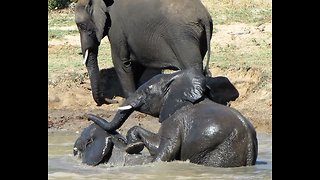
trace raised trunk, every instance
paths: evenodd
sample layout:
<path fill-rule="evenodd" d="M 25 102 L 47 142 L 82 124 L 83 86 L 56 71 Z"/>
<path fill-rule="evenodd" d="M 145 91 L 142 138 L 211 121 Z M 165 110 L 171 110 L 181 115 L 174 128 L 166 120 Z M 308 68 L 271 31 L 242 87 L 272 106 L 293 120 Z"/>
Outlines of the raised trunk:
<path fill-rule="evenodd" d="M 106 131 L 111 133 L 121 127 L 123 123 L 124 123 L 134 110 L 132 109 L 128 109 L 130 110 L 117 111 L 117 112 L 115 116 L 111 122 L 109 122 L 102 118 L 92 114 L 88 114 L 88 120 L 90 120 L 97 124 L 98 125 L 103 129 Z"/>

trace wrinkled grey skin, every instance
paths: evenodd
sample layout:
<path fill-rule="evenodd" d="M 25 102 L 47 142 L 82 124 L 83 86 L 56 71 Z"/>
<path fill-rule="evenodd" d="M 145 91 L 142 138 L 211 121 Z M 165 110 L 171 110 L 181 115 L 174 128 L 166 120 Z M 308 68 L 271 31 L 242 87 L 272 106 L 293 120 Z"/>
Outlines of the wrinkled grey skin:
<path fill-rule="evenodd" d="M 140 154 L 129 154 L 125 152 L 126 143 L 126 139 L 122 135 L 117 132 L 108 133 L 100 127 L 94 123 L 83 129 L 81 134 L 75 142 L 73 149 L 74 156 L 78 156 L 82 161 L 82 163 L 92 166 L 98 165 L 102 163 L 106 163 L 110 166 L 123 166 L 140 165 L 150 163 L 153 157 L 149 156 Z M 141 151 L 143 147 L 140 147 L 138 151 Z"/>
<path fill-rule="evenodd" d="M 75 21 L 80 33 L 81 47 L 86 66 L 89 74 L 93 97 L 98 106 L 107 103 L 115 103 L 111 99 L 105 98 L 101 87 L 99 87 L 98 49 L 102 39 L 107 35 L 111 44 L 111 51 L 113 63 L 124 91 L 125 97 L 134 92 L 139 85 L 138 82 L 144 82 L 148 80 L 153 76 L 161 73 L 161 69 L 186 69 L 194 66 L 199 72 L 203 72 L 203 59 L 208 49 L 210 49 L 210 42 L 213 27 L 211 17 L 207 10 L 203 5 L 200 0 L 110 0 L 79 0 L 75 8 Z M 207 65 L 205 69 L 205 74 L 210 74 L 208 66 L 210 55 L 208 52 Z M 89 55 L 85 59 L 87 49 Z"/>
<path fill-rule="evenodd" d="M 251 123 L 239 112 L 233 108 L 214 102 L 205 95 L 206 87 L 206 79 L 202 74 L 198 74 L 196 70 L 185 70 L 171 74 L 164 74 L 156 76 L 144 84 L 133 94 L 125 101 L 124 105 L 131 105 L 131 109 L 120 111 L 126 119 L 130 114 L 132 110 L 136 110 L 153 115 L 158 115 L 161 126 L 157 134 L 151 132 L 138 126 L 134 127 L 128 131 L 127 138 L 129 144 L 126 151 L 130 153 L 135 153 L 138 151 L 136 147 L 131 148 L 130 144 L 142 141 L 150 153 L 154 157 L 153 162 L 158 161 L 189 160 L 193 163 L 209 166 L 222 167 L 234 167 L 252 165 L 256 163 L 258 147 L 256 132 Z M 108 131 L 107 127 L 115 122 L 120 120 L 114 119 L 110 123 L 92 114 L 87 117 L 96 123 L 104 129 Z"/>

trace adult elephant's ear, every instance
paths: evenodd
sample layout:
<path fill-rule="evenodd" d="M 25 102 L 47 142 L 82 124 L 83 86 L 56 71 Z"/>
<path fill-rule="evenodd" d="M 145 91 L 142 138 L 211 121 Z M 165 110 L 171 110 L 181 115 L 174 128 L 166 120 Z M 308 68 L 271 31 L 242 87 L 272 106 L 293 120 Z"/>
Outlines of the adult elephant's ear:
<path fill-rule="evenodd" d="M 101 42 L 101 40 L 104 36 L 104 33 L 106 24 L 108 7 L 109 6 L 113 3 L 113 0 L 89 0 L 88 4 L 86 5 L 86 9 L 89 13 L 91 16 L 96 28 L 95 30 L 96 32 L 96 36 L 99 42 Z"/>
<path fill-rule="evenodd" d="M 188 104 L 195 103 L 203 97 L 205 89 L 205 76 L 199 73 L 194 69 L 190 69 L 188 70 L 182 70 L 180 74 L 176 75 L 174 80 L 170 80 L 167 85 L 164 96 L 161 110 L 159 120 L 161 122 L 167 118 L 175 112 L 175 111 Z"/>

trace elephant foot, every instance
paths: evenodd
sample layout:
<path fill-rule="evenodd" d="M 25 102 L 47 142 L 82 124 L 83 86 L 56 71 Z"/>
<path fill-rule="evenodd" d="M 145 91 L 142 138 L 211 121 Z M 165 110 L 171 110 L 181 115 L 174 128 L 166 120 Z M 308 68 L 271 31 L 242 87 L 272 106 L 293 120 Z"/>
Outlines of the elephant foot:
<path fill-rule="evenodd" d="M 104 99 L 97 101 L 96 100 L 97 106 L 102 106 L 104 104 L 116 104 L 119 102 L 117 100 L 108 98 L 104 98 Z"/>
<path fill-rule="evenodd" d="M 144 147 L 144 143 L 140 141 L 138 142 L 132 143 L 127 145 L 125 150 L 126 150 L 127 153 L 132 154 L 136 154 L 140 153 L 143 149 Z"/>
<path fill-rule="evenodd" d="M 108 104 L 114 104 L 118 103 L 118 101 L 114 99 L 105 98 L 105 102 Z"/>

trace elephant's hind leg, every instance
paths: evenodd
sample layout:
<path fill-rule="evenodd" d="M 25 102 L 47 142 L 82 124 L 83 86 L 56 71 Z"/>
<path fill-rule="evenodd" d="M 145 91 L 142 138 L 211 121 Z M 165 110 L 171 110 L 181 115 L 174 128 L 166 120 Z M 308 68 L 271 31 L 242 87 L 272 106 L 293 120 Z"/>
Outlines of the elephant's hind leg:
<path fill-rule="evenodd" d="M 171 40 L 173 39 L 168 40 L 171 45 L 171 47 L 178 60 L 178 63 L 182 66 L 179 68 L 183 69 L 187 69 L 192 68 L 199 69 L 199 72 L 203 72 L 203 60 L 198 43 L 194 40 L 186 39 L 187 38 L 183 38 L 181 39 L 177 39 Z"/>
<path fill-rule="evenodd" d="M 229 136 L 216 146 L 212 146 L 206 153 L 202 155 L 202 157 L 200 161 L 189 161 L 198 164 L 202 164 L 206 166 L 221 167 L 235 167 L 244 166 L 246 161 L 246 154 L 244 146 L 245 146 L 246 142 L 247 141 L 243 141 L 243 137 L 239 135 L 237 130 L 235 128 L 229 135 Z"/>

